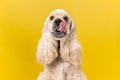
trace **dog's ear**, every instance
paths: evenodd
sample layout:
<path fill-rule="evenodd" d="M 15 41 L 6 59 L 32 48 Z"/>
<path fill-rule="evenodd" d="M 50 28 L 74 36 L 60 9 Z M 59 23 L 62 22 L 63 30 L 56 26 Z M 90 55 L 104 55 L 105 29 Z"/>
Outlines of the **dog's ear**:
<path fill-rule="evenodd" d="M 38 45 L 36 57 L 38 62 L 44 64 L 49 64 L 58 56 L 57 49 L 57 42 L 56 41 L 52 39 L 49 33 L 43 33 L 41 40 L 39 40 L 39 44 Z"/>
<path fill-rule="evenodd" d="M 47 17 L 44 23 L 44 26 L 42 30 L 43 33 L 49 33 L 49 27 L 48 23 L 49 17 Z"/>
<path fill-rule="evenodd" d="M 71 30 L 69 35 L 64 39 L 61 41 L 61 55 L 64 60 L 70 62 L 72 64 L 79 65 L 80 64 L 82 59 L 81 58 L 81 47 L 79 43 L 76 38 L 76 34 L 75 27 L 72 26 L 71 28 L 73 29 Z"/>

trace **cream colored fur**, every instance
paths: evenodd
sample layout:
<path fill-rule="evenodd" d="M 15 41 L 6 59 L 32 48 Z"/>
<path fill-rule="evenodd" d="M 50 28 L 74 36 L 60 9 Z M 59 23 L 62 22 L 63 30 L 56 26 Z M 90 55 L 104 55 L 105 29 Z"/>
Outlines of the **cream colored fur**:
<path fill-rule="evenodd" d="M 69 15 L 63 10 L 59 9 L 58 9 L 54 11 L 48 16 L 53 15 L 60 17 L 64 15 L 65 15 L 69 16 L 70 20 L 68 25 L 69 27 L 71 22 L 72 26 L 71 24 L 71 30 L 69 29 L 67 29 L 67 34 L 64 38 L 60 39 L 60 51 L 58 54 L 58 45 L 57 40 L 52 37 L 51 33 L 52 27 L 51 29 L 52 24 L 49 21 L 49 17 L 46 19 L 43 30 L 42 34 L 42 38 L 39 41 L 37 52 L 37 56 L 36 54 L 37 60 L 38 62 L 44 64 L 44 70 L 40 75 L 38 78 L 38 80 L 87 80 L 85 75 L 84 74 L 81 69 L 81 48 L 79 43 L 76 38 L 76 32 L 75 25 L 73 21 Z"/>

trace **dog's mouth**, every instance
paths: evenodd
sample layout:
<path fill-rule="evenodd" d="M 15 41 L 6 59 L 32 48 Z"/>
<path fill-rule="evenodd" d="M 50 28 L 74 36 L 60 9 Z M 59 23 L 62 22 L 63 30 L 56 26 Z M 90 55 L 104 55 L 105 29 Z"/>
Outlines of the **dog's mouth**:
<path fill-rule="evenodd" d="M 58 27 L 57 31 L 61 32 L 65 32 L 67 27 L 66 24 L 67 23 L 63 21 L 59 23 L 59 27 Z"/>
<path fill-rule="evenodd" d="M 66 32 L 61 32 L 57 30 L 53 31 L 55 32 L 52 32 L 53 37 L 58 38 L 62 38 L 66 36 Z"/>
<path fill-rule="evenodd" d="M 61 21 L 59 25 L 54 24 L 53 28 L 53 32 L 52 33 L 53 37 L 58 38 L 62 38 L 66 35 L 67 31 L 66 30 L 67 28 L 65 27 L 67 27 L 65 22 L 62 21 L 62 23 Z"/>

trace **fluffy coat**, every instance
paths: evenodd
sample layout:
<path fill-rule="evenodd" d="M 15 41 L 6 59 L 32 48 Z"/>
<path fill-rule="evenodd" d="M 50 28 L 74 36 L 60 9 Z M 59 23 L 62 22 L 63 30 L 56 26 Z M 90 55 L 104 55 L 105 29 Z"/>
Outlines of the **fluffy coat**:
<path fill-rule="evenodd" d="M 57 41 L 59 40 L 54 39 L 50 33 L 51 29 L 52 30 L 49 26 L 51 25 L 48 18 L 46 19 L 42 34 L 42 38 L 39 41 L 37 51 L 36 57 L 38 62 L 42 64 L 44 64 L 44 70 L 40 75 L 38 78 L 38 80 L 87 80 L 85 75 L 84 74 L 81 69 L 81 59 L 82 61 L 81 54 L 81 47 L 78 41 L 77 42 L 76 34 L 76 30 L 75 25 L 73 21 L 69 15 L 63 10 L 59 9 L 56 10 L 52 12 L 55 14 L 57 14 L 57 12 L 61 12 L 61 14 L 62 14 L 66 13 L 69 17 L 71 21 L 69 22 L 72 22 L 68 25 L 71 25 L 71 29 L 67 32 L 70 34 L 68 34 L 63 38 L 60 39 L 60 42 Z"/>

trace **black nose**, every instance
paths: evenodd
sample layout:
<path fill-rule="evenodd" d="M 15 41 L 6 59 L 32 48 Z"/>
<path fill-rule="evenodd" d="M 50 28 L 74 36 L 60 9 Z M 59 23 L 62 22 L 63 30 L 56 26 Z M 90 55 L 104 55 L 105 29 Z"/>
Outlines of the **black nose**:
<path fill-rule="evenodd" d="M 61 21 L 62 23 L 62 20 L 60 19 L 56 19 L 55 22 L 55 23 L 58 27 Z"/>

